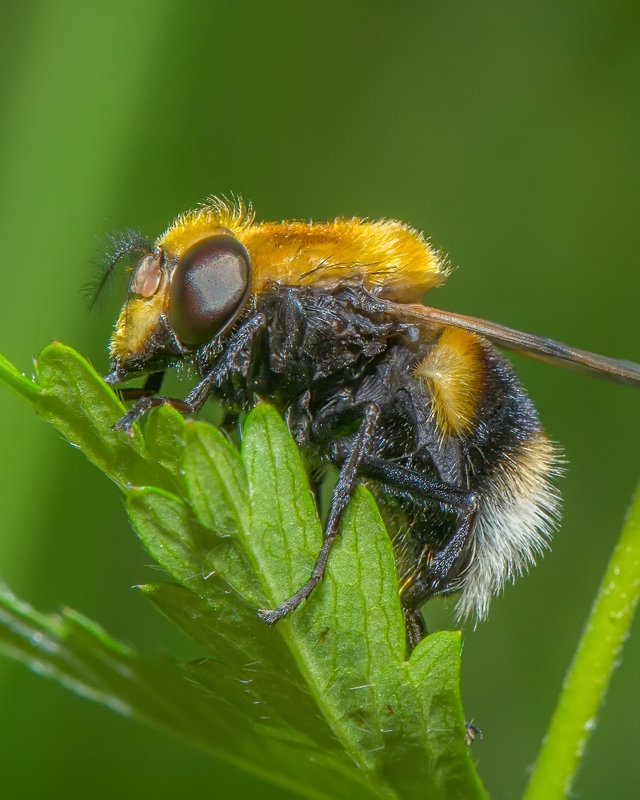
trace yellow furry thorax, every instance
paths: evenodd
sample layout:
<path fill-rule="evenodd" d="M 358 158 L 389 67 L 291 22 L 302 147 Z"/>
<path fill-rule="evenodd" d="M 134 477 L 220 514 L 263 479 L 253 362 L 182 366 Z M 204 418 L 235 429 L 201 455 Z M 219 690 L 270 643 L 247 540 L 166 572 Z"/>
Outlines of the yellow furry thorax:
<path fill-rule="evenodd" d="M 334 285 L 344 281 L 359 282 L 374 294 L 399 302 L 418 302 L 428 290 L 444 282 L 447 275 L 445 259 L 433 249 L 423 235 L 402 222 L 385 219 L 374 221 L 356 217 L 325 222 L 300 221 L 256 222 L 252 208 L 239 200 L 232 203 L 214 198 L 197 209 L 178 216 L 156 243 L 172 258 L 179 258 L 187 249 L 221 228 L 228 230 L 245 246 L 251 257 L 253 273 L 251 292 L 257 293 L 270 283 L 289 285 Z"/>
<path fill-rule="evenodd" d="M 249 294 L 254 297 L 272 284 L 303 286 L 332 287 L 345 282 L 361 285 L 374 295 L 400 303 L 418 302 L 428 290 L 443 283 L 447 276 L 447 265 L 443 256 L 434 250 L 422 234 L 402 222 L 385 219 L 374 221 L 356 217 L 325 222 L 300 221 L 256 222 L 252 208 L 238 199 L 231 202 L 217 198 L 212 198 L 199 208 L 179 215 L 156 241 L 155 246 L 163 255 L 167 271 L 157 292 L 149 298 L 129 297 L 122 310 L 110 346 L 111 357 L 125 361 L 136 357 L 159 328 L 161 314 L 168 310 L 171 285 L 170 271 L 188 250 L 202 240 L 223 231 L 229 232 L 243 244 L 251 258 L 252 276 Z"/>

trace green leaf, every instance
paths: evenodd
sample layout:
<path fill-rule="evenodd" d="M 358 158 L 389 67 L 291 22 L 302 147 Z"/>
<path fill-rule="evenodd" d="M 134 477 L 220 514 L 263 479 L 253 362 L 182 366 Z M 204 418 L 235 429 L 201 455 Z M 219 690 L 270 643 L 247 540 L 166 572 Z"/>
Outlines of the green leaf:
<path fill-rule="evenodd" d="M 382 793 L 387 787 L 403 797 L 450 797 L 465 792 L 470 798 L 480 791 L 464 740 L 464 722 L 457 687 L 460 642 L 458 633 L 444 632 L 429 636 L 414 652 L 408 663 L 404 661 L 405 637 L 390 541 L 370 494 L 361 488 L 345 513 L 342 538 L 334 547 L 325 579 L 302 608 L 280 623 L 282 634 L 288 642 L 323 713 L 348 752 Z M 276 604 L 297 589 L 308 576 L 320 546 L 321 530 L 299 454 L 279 415 L 268 405 L 256 407 L 246 422 L 242 451 L 250 487 L 251 535 L 243 544 L 252 553 L 268 597 Z M 425 654 L 434 653 L 447 664 L 447 670 L 438 669 Z"/>
<path fill-rule="evenodd" d="M 172 470 L 168 471 L 164 462 L 149 452 L 138 430 L 136 435 L 129 437 L 115 430 L 112 425 L 127 411 L 119 399 L 86 360 L 71 348 L 57 343 L 45 347 L 37 360 L 37 381 L 28 381 L 6 358 L 0 356 L 0 380 L 33 405 L 38 413 L 54 425 L 68 441 L 82 450 L 89 460 L 122 487 L 133 485 L 154 485 L 172 489 L 179 480 L 178 462 L 172 462 Z M 152 437 L 154 448 L 167 450 L 167 442 L 159 443 Z M 163 426 L 165 440 L 175 435 L 168 426 Z"/>
<path fill-rule="evenodd" d="M 37 402 L 40 394 L 40 389 L 35 383 L 27 378 L 10 362 L 0 353 L 0 380 L 24 399 L 31 402 Z"/>
<path fill-rule="evenodd" d="M 248 509 L 247 483 L 244 469 L 237 451 L 216 428 L 198 422 L 187 425 L 188 448 L 185 457 L 185 478 L 192 507 L 202 522 L 217 531 L 220 536 L 237 537 L 245 525 Z"/>
<path fill-rule="evenodd" d="M 0 651 L 27 664 L 36 672 L 56 680 L 75 692 L 101 703 L 126 716 L 132 716 L 158 727 L 265 779 L 313 798 L 349 796 L 364 800 L 375 797 L 360 777 L 347 767 L 340 769 L 337 761 L 327 759 L 310 740 L 297 738 L 294 730 L 287 739 L 279 730 L 272 731 L 270 720 L 259 721 L 258 712 L 247 695 L 248 702 L 241 703 L 245 683 L 243 675 L 217 670 L 214 661 L 183 667 L 169 663 L 150 663 L 113 640 L 97 626 L 73 611 L 65 610 L 62 615 L 41 615 L 4 589 L 0 593 Z M 287 772 L 274 768 L 285 760 L 289 765 Z M 292 747 L 296 758 L 291 758 Z"/>
<path fill-rule="evenodd" d="M 185 421 L 183 416 L 176 410 L 167 404 L 153 410 L 149 413 L 145 429 L 145 440 L 148 458 L 156 462 L 176 478 L 181 477 L 176 472 L 176 465 L 180 465 L 183 459 L 185 443 Z M 176 485 L 181 489 L 181 480 Z"/>
<path fill-rule="evenodd" d="M 0 621 L 0 647 L 86 695 L 146 720 L 305 796 L 323 798 L 480 798 L 485 796 L 468 753 L 459 689 L 460 633 L 444 631 L 425 638 L 406 661 L 404 630 L 391 544 L 371 494 L 360 488 L 343 516 L 342 535 L 333 548 L 324 580 L 301 607 L 271 629 L 256 616 L 256 608 L 280 603 L 308 578 L 322 540 L 322 529 L 299 453 L 277 411 L 262 403 L 247 416 L 240 454 L 217 429 L 203 423 L 185 423 L 173 409 L 159 408 L 131 439 L 112 427 L 124 410 L 118 399 L 84 360 L 69 349 L 54 344 L 39 358 L 39 387 L 1 363 L 0 374 L 124 489 L 132 524 L 146 548 L 174 582 L 141 587 L 146 596 L 200 645 L 206 658 L 186 666 L 149 664 L 73 614 L 45 618 L 6 598 Z"/>

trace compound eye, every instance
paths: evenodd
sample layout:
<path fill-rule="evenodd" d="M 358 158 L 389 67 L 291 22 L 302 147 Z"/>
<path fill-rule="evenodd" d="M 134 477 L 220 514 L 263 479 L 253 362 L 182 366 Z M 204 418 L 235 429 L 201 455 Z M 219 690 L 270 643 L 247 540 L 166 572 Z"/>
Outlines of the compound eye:
<path fill-rule="evenodd" d="M 242 244 L 230 234 L 218 234 L 199 242 L 187 251 L 177 265 L 172 279 L 169 312 L 169 322 L 180 340 L 188 345 L 200 345 L 220 334 L 235 319 L 247 296 L 251 280 L 251 263 L 249 254 Z"/>

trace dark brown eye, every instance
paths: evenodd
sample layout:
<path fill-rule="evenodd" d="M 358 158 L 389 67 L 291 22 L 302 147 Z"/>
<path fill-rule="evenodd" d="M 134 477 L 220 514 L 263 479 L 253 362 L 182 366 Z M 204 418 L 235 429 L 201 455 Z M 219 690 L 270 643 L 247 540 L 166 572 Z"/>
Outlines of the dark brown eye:
<path fill-rule="evenodd" d="M 172 279 L 169 312 L 169 321 L 178 337 L 187 345 L 198 345 L 207 342 L 223 331 L 235 318 L 248 294 L 251 280 L 251 262 L 247 249 L 231 234 L 219 234 L 199 242 L 187 251 L 177 265 Z"/>

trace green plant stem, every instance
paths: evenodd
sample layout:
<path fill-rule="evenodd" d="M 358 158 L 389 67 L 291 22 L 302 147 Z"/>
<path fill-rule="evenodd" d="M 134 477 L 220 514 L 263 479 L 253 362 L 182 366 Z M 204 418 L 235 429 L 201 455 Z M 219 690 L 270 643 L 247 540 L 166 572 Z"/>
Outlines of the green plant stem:
<path fill-rule="evenodd" d="M 524 796 L 524 800 L 555 800 L 569 795 L 574 777 L 590 733 L 595 727 L 596 715 L 631 624 L 640 593 L 640 487 L 633 501 L 620 537 L 611 558 L 573 662 L 566 678 L 560 698 L 541 748 L 535 768 Z"/>

